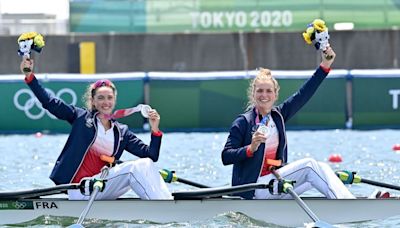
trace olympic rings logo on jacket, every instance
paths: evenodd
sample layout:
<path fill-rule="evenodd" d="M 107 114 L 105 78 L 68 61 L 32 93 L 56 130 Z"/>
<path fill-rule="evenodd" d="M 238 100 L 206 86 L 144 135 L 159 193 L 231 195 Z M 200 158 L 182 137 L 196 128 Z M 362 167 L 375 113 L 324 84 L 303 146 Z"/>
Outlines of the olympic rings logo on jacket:
<path fill-rule="evenodd" d="M 27 89 L 19 89 L 15 94 L 13 100 L 15 107 L 20 110 L 24 112 L 27 117 L 31 119 L 36 120 L 42 118 L 46 112 L 48 116 L 53 119 L 56 119 L 56 117 L 42 107 L 42 106 L 31 90 Z M 58 98 L 62 99 L 61 97 L 68 94 L 71 98 L 71 105 L 76 105 L 77 101 L 77 95 L 72 89 L 68 88 L 63 88 L 56 93 L 47 87 L 46 90 L 49 94 Z M 34 113 L 35 110 L 40 110 L 36 113 Z"/>

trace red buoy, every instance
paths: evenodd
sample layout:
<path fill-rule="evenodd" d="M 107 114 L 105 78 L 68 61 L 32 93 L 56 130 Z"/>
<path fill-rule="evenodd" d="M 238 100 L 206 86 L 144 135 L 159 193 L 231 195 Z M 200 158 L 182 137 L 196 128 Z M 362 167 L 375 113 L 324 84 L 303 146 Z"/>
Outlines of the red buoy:
<path fill-rule="evenodd" d="M 400 144 L 395 144 L 392 149 L 395 151 L 400 151 Z"/>
<path fill-rule="evenodd" d="M 342 156 L 339 154 L 331 154 L 329 157 L 329 161 L 334 163 L 338 163 L 342 162 Z"/>
<path fill-rule="evenodd" d="M 37 132 L 35 135 L 36 138 L 39 138 L 43 136 L 44 135 L 40 132 Z"/>

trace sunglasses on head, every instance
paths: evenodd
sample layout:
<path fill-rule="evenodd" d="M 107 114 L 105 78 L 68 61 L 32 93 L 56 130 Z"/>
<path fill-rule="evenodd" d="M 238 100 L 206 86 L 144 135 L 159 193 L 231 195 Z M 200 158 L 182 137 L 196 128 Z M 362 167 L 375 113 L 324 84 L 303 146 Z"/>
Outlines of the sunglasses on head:
<path fill-rule="evenodd" d="M 114 92 L 115 90 L 114 86 L 110 80 L 104 79 L 102 79 L 97 81 L 91 85 L 91 93 L 92 97 L 94 97 L 96 90 L 96 89 L 104 86 L 109 87 L 113 89 Z"/>
<path fill-rule="evenodd" d="M 96 89 L 103 86 L 112 87 L 112 85 L 111 81 L 106 79 L 101 79 L 103 80 L 99 80 L 92 84 L 92 89 Z"/>

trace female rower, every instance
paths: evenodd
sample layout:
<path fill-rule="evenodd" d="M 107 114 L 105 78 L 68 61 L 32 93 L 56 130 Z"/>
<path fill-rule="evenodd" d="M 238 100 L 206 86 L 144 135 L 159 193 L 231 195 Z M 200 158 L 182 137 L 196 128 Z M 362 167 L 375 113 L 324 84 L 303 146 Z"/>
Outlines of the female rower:
<path fill-rule="evenodd" d="M 101 170 L 107 162 L 101 159 L 102 155 L 119 159 L 125 150 L 141 158 L 134 161 L 125 162 L 110 169 L 106 179 L 105 189 L 96 195 L 96 199 L 115 199 L 132 189 L 141 199 L 172 199 L 171 194 L 154 164 L 159 157 L 162 133 L 159 129 L 160 116 L 156 110 L 152 109 L 148 111 L 149 121 L 151 128 L 151 140 L 148 146 L 124 125 L 113 119 L 105 118 L 111 115 L 116 103 L 117 90 L 114 84 L 108 80 L 99 80 L 89 85 L 86 92 L 86 109 L 67 104 L 46 92 L 33 73 L 34 60 L 24 57 L 20 65 L 21 71 L 25 76 L 25 81 L 45 109 L 61 120 L 67 121 L 72 127 L 67 141 L 57 160 L 49 178 L 56 184 L 78 183 L 85 178 L 99 178 Z M 68 190 L 69 199 L 77 200 L 88 199 L 89 195 L 83 193 L 79 190 Z M 30 72 L 22 70 L 28 67 Z"/>
<path fill-rule="evenodd" d="M 295 94 L 287 99 L 280 106 L 275 106 L 280 88 L 276 80 L 268 69 L 260 69 L 254 80 L 251 81 L 248 92 L 249 98 L 249 105 L 246 112 L 238 116 L 233 123 L 222 154 L 222 161 L 224 165 L 233 164 L 232 185 L 239 185 L 251 183 L 268 183 L 276 177 L 270 171 L 271 166 L 267 161 L 274 160 L 281 160 L 284 164 L 287 163 L 287 141 L 285 123 L 308 102 L 329 72 L 336 55 L 332 48 L 328 47 L 322 54 L 322 62 L 315 72 Z M 313 187 L 328 198 L 355 198 L 338 178 L 328 165 L 309 158 L 304 158 L 285 165 L 276 171 L 282 178 L 295 181 L 294 190 L 299 195 Z M 259 189 L 238 194 L 247 199 L 263 199 L 286 198 L 291 196 L 287 194 L 273 194 L 267 189 Z M 260 124 L 264 125 L 261 129 L 256 129 Z"/>

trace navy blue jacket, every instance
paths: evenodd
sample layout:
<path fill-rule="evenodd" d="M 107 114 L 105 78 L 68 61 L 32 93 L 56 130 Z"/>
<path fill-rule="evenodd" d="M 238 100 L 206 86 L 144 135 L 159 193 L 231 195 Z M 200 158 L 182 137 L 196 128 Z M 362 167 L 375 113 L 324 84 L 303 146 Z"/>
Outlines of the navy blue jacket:
<path fill-rule="evenodd" d="M 261 173 L 264 156 L 265 147 L 264 143 L 259 146 L 258 150 L 254 152 L 253 157 L 247 157 L 246 150 L 251 143 L 252 136 L 256 128 L 255 120 L 256 114 L 254 106 L 251 110 L 238 116 L 232 124 L 228 138 L 222 153 L 222 161 L 224 165 L 228 165 L 233 164 L 232 183 L 233 186 L 256 182 Z M 287 163 L 287 140 L 285 126 L 285 122 L 287 121 L 308 102 L 322 82 L 326 78 L 327 74 L 320 66 L 315 72 L 303 85 L 296 93 L 291 96 L 278 106 L 274 107 L 271 111 L 271 116 L 277 127 L 279 138 L 279 142 L 277 150 L 277 155 L 276 159 L 282 160 L 284 164 Z M 247 199 L 252 199 L 254 195 L 254 190 L 237 194 L 240 196 Z"/>
<path fill-rule="evenodd" d="M 64 184 L 71 183 L 83 161 L 86 154 L 96 138 L 97 130 L 97 112 L 92 112 L 88 110 L 64 103 L 63 101 L 52 96 L 44 90 L 35 77 L 28 85 L 41 103 L 41 105 L 59 119 L 64 120 L 71 124 L 72 128 L 64 148 L 59 156 L 51 173 L 50 178 L 55 184 Z M 155 162 L 158 160 L 161 143 L 161 136 L 157 136 L 151 135 L 151 141 L 149 147 L 145 144 L 128 129 L 128 126 L 113 120 L 114 126 L 114 146 L 113 155 L 116 159 L 120 158 L 124 150 L 141 158 L 147 157 L 151 159 Z"/>

